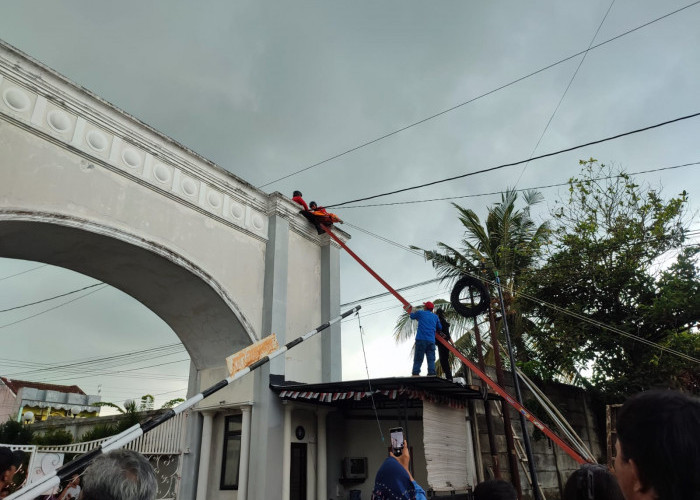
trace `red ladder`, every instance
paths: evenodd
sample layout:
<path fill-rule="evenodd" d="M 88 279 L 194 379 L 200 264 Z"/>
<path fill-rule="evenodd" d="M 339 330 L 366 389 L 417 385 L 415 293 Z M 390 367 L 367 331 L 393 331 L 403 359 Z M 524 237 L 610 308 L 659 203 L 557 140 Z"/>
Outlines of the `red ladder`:
<path fill-rule="evenodd" d="M 436 339 L 451 351 L 480 378 L 512 407 L 520 413 L 530 422 L 554 442 L 578 463 L 581 464 L 588 462 L 522 405 L 503 388 L 495 382 L 486 374 L 479 369 L 475 364 L 470 361 L 450 342 L 436 335 Z M 409 313 L 412 308 L 411 304 L 405 299 L 385 281 L 359 257 L 339 238 L 325 225 L 320 224 L 321 228 L 352 257 L 393 295 L 404 305 L 404 309 Z"/>

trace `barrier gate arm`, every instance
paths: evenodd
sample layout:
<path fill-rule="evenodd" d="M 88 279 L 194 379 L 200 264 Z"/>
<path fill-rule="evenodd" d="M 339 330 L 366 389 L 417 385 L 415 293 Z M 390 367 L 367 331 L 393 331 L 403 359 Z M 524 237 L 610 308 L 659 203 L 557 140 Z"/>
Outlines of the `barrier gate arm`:
<path fill-rule="evenodd" d="M 573 459 L 579 464 L 587 463 L 587 461 L 543 423 L 522 405 L 503 388 L 478 368 L 475 364 L 470 361 L 452 344 L 439 336 L 435 336 L 437 340 L 445 346 L 477 375 L 482 380 L 511 406 L 554 442 Z M 352 257 L 393 295 L 404 305 L 404 309 L 409 313 L 412 307 L 410 303 L 404 298 L 385 281 L 359 257 L 339 238 L 325 225 L 320 224 L 321 228 Z M 524 428 L 522 432 L 527 432 Z"/>

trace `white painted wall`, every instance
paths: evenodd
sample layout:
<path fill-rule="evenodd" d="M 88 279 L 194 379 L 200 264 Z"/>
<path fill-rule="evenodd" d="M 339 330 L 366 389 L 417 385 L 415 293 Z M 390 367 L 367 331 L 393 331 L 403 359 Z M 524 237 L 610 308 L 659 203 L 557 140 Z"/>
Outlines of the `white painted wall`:
<path fill-rule="evenodd" d="M 225 357 L 267 334 L 261 325 L 275 304 L 266 304 L 264 291 L 269 220 L 274 216 L 283 220 L 288 237 L 286 274 L 274 275 L 276 285 L 286 284 L 277 296 L 286 299 L 286 313 L 277 307 L 287 342 L 317 327 L 322 320 L 322 245 L 329 245 L 327 236 L 320 237 L 298 213 L 297 205 L 277 193 L 267 195 L 0 41 L 0 255 L 42 261 L 83 272 L 130 293 L 165 320 L 183 342 L 192 359 L 190 396 L 225 378 Z M 251 376 L 201 402 L 200 407 L 224 409 L 257 398 L 261 403 L 252 410 L 264 427 L 256 430 L 258 438 L 278 431 L 281 406 L 276 396 L 269 396 L 268 379 L 259 377 L 257 388 Z M 287 353 L 285 375 L 288 381 L 322 382 L 322 338 L 316 337 Z M 251 462 L 272 463 L 281 456 L 276 444 L 251 443 Z M 182 498 L 193 499 L 196 480 L 195 462 L 184 457 Z M 261 487 L 255 498 L 264 498 L 268 488 L 278 497 L 277 485 L 263 482 L 264 473 L 251 467 L 251 483 Z M 336 254 L 324 272 L 331 281 L 339 279 Z M 201 430 L 194 420 L 189 427 L 188 441 L 197 444 Z M 340 350 L 332 350 L 327 363 L 340 367 Z M 212 447 L 220 446 L 218 419 L 214 421 Z M 326 284 L 334 302 L 339 302 L 338 284 Z M 326 310 L 336 310 L 338 305 L 325 303 Z M 62 245 L 59 252 L 52 252 L 52 244 Z M 91 256 L 85 248 L 97 249 Z M 164 279 L 154 285 L 153 278 Z M 209 480 L 218 487 L 218 479 Z"/>
<path fill-rule="evenodd" d="M 18 416 L 13 411 L 15 405 L 16 397 L 12 391 L 0 381 L 0 422 L 4 422 L 9 419 L 14 419 Z"/>
<path fill-rule="evenodd" d="M 343 486 L 338 481 L 341 472 L 340 464 L 328 463 L 329 484 L 340 490 L 341 496 L 336 498 L 347 498 L 350 489 L 359 489 L 362 493 L 362 498 L 370 498 L 376 474 L 379 468 L 388 455 L 389 439 L 389 428 L 397 426 L 405 427 L 403 423 L 390 420 L 380 420 L 381 429 L 384 434 L 385 445 L 381 440 L 376 420 L 365 420 L 343 419 L 336 413 L 330 413 L 330 417 L 343 422 L 339 425 L 344 425 L 344 437 L 328 435 L 328 448 L 340 446 L 343 451 L 342 456 L 359 457 L 368 457 L 368 479 L 362 483 Z M 427 488 L 426 463 L 423 448 L 423 432 L 422 421 L 408 421 L 408 430 L 409 446 L 413 447 L 414 478 L 422 487 Z"/>
<path fill-rule="evenodd" d="M 321 248 L 316 244 L 290 230 L 289 235 L 289 259 L 287 285 L 287 339 L 291 340 L 313 329 L 322 323 L 321 310 Z M 286 379 L 299 382 L 312 383 L 321 382 L 321 335 L 316 335 L 297 348 L 291 350 L 286 353 Z"/>

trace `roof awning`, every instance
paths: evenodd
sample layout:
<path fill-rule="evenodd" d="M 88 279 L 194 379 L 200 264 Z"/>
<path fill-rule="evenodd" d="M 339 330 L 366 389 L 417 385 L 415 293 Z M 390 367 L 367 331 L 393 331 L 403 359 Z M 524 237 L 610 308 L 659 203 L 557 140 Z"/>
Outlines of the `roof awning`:
<path fill-rule="evenodd" d="M 347 381 L 331 383 L 307 384 L 283 380 L 281 376 L 270 375 L 270 388 L 285 400 L 299 401 L 330 406 L 360 408 L 372 405 L 372 395 L 377 404 L 382 403 L 385 407 L 392 402 L 407 401 L 427 401 L 456 408 L 464 408 L 468 400 L 501 399 L 498 395 L 490 392 L 484 393 L 480 387 L 472 385 L 468 386 L 435 377 L 410 377 Z"/>

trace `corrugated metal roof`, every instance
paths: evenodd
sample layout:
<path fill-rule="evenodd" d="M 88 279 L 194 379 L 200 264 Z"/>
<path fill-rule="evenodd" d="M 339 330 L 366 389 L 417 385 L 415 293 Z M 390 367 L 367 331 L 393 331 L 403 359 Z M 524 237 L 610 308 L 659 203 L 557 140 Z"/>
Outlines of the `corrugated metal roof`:
<path fill-rule="evenodd" d="M 403 377 L 348 381 L 329 383 L 307 384 L 291 381 L 286 381 L 280 376 L 270 375 L 270 388 L 278 394 L 282 399 L 289 400 L 303 401 L 331 406 L 340 406 L 363 407 L 371 404 L 370 392 L 377 401 L 402 400 L 428 400 L 450 404 L 463 405 L 467 400 L 484 399 L 484 393 L 479 386 L 467 386 L 436 377 Z M 501 399 L 490 391 L 487 395 L 488 399 Z"/>

